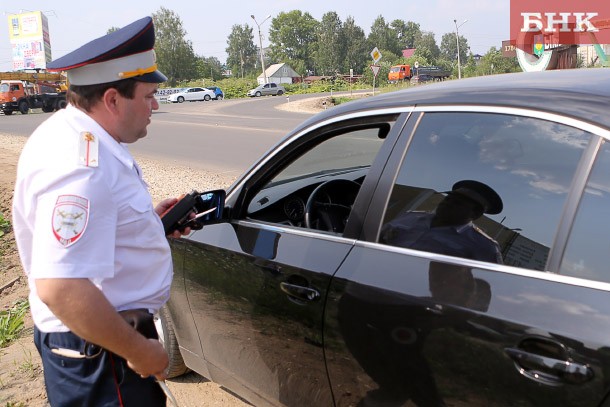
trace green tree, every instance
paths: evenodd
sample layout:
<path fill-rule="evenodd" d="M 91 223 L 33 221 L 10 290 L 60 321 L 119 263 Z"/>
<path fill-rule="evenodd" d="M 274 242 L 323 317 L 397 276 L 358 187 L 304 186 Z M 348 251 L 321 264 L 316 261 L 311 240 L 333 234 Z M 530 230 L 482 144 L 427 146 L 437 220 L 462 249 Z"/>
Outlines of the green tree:
<path fill-rule="evenodd" d="M 422 32 L 419 24 L 408 20 L 404 29 L 403 34 L 401 38 L 401 43 L 404 48 L 402 49 L 411 48 L 415 48 L 415 44 L 420 40 L 422 36 Z"/>
<path fill-rule="evenodd" d="M 197 78 L 197 57 L 194 52 L 191 41 L 185 39 L 187 33 L 183 28 L 182 22 L 179 16 L 172 11 L 165 8 L 161 7 L 158 12 L 153 13 L 152 17 L 154 21 L 156 36 L 155 49 L 159 70 L 167 76 L 169 86 L 174 86 L 179 82 Z"/>
<path fill-rule="evenodd" d="M 316 29 L 319 23 L 307 12 L 304 13 L 299 10 L 295 10 L 288 12 L 282 12 L 272 20 L 269 32 L 270 48 L 270 58 L 274 63 L 287 62 L 293 60 L 302 60 L 307 70 L 311 70 L 314 66 L 313 61 L 313 55 L 315 47 L 316 33 Z"/>
<path fill-rule="evenodd" d="M 420 56 L 424 58 L 432 64 L 435 64 L 437 60 L 440 55 L 440 50 L 436 42 L 433 32 L 422 32 L 421 37 L 416 41 L 415 46 L 416 50 L 414 55 Z"/>
<path fill-rule="evenodd" d="M 374 21 L 371 27 L 371 31 L 368 37 L 368 42 L 371 49 L 375 47 L 381 50 L 382 49 L 389 50 L 393 52 L 395 48 L 397 48 L 396 42 L 396 38 L 392 30 L 386 22 L 383 16 L 379 15 Z"/>
<path fill-rule="evenodd" d="M 456 33 L 445 33 L 442 38 L 440 49 L 442 58 L 449 61 L 454 61 L 455 64 L 457 64 L 457 52 Z M 468 42 L 466 38 L 460 35 L 459 38 L 459 42 L 460 60 L 463 65 L 467 60 L 469 48 Z"/>
<path fill-rule="evenodd" d="M 241 77 L 257 71 L 257 63 L 258 59 L 257 48 L 254 41 L 253 29 L 246 24 L 242 25 L 233 25 L 231 32 L 227 40 L 227 59 L 226 64 L 232 70 L 234 77 Z"/>
<path fill-rule="evenodd" d="M 324 14 L 320 23 L 318 26 L 316 34 L 317 38 L 314 55 L 314 65 L 318 74 L 323 75 L 333 75 L 342 71 L 342 63 L 344 59 L 346 51 L 346 44 L 341 20 L 335 11 Z"/>
<path fill-rule="evenodd" d="M 495 47 L 491 47 L 488 52 L 484 55 L 476 66 L 476 75 L 486 75 L 504 73 L 517 72 L 521 71 L 521 69 L 516 58 L 515 57 L 511 58 L 504 57 L 501 50 Z"/>
<path fill-rule="evenodd" d="M 209 57 L 199 56 L 197 62 L 197 78 L 209 78 L 215 81 L 223 78 L 222 72 L 223 70 L 222 64 L 220 62 L 216 57 Z"/>
<path fill-rule="evenodd" d="M 421 32 L 418 24 L 411 22 L 406 22 L 400 19 L 395 19 L 390 24 L 393 39 L 392 45 L 394 46 L 393 53 L 400 55 L 402 54 L 402 50 L 409 48 L 414 48 L 415 40 L 421 38 Z"/>
<path fill-rule="evenodd" d="M 366 36 L 362 28 L 355 24 L 355 21 L 353 17 L 349 16 L 343 25 L 343 37 L 345 38 L 346 44 L 345 55 L 343 61 L 343 72 L 348 74 L 350 69 L 354 69 L 354 73 L 359 75 L 363 74 L 364 69 L 366 66 L 369 59 L 368 53 L 370 52 L 366 39 Z"/>

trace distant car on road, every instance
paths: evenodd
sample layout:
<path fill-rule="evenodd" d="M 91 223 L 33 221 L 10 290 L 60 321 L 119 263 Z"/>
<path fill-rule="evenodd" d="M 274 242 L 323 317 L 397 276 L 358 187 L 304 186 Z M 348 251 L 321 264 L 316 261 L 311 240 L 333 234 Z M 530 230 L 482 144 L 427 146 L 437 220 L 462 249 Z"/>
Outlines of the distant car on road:
<path fill-rule="evenodd" d="M 431 75 L 425 74 L 421 74 L 411 78 L 410 83 L 413 84 L 428 82 L 437 80 L 438 79 L 434 77 Z"/>
<path fill-rule="evenodd" d="M 213 91 L 215 95 L 215 96 L 211 98 L 215 100 L 220 100 L 224 99 L 224 92 L 218 87 L 214 86 L 210 86 L 205 88 Z"/>
<path fill-rule="evenodd" d="M 214 91 L 206 88 L 196 87 L 192 87 L 190 88 L 185 88 L 180 92 L 172 94 L 168 97 L 168 101 L 175 103 L 182 103 L 185 101 L 201 101 L 203 100 L 208 101 L 217 97 Z"/>
<path fill-rule="evenodd" d="M 257 97 L 269 95 L 277 96 L 284 94 L 286 91 L 284 87 L 275 83 L 268 83 L 266 84 L 257 86 L 257 87 L 248 91 L 247 96 L 252 97 Z"/>

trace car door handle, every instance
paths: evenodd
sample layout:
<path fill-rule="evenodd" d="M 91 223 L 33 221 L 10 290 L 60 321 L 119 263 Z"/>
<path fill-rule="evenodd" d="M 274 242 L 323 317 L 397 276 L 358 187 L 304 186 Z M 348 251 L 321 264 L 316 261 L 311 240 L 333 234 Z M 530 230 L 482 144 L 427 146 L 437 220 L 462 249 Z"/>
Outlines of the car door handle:
<path fill-rule="evenodd" d="M 539 383 L 555 386 L 567 383 L 572 384 L 581 384 L 591 380 L 594 375 L 593 371 L 589 366 L 568 360 L 563 360 L 541 355 L 516 348 L 506 348 L 505 351 L 514 361 L 521 374 Z"/>
<path fill-rule="evenodd" d="M 283 282 L 280 283 L 280 287 L 283 292 L 289 296 L 289 298 L 297 301 L 301 303 L 317 301 L 320 297 L 320 293 L 316 290 L 311 288 L 293 284 Z"/>

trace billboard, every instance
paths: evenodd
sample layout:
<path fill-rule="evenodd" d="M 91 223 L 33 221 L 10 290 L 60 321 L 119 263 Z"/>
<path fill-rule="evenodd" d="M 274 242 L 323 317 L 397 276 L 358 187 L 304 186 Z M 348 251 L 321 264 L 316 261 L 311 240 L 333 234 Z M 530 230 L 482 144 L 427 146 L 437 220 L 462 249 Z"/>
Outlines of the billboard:
<path fill-rule="evenodd" d="M 10 40 L 12 52 L 12 70 L 33 69 L 37 68 L 46 69 L 46 64 L 51 61 L 51 49 L 47 18 L 41 11 L 8 15 L 9 40 Z"/>

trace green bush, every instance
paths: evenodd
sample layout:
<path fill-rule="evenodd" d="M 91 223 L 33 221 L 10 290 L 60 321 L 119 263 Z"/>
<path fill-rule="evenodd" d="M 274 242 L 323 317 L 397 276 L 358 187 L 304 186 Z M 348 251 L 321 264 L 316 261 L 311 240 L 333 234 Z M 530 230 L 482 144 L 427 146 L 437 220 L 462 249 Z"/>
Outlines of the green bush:
<path fill-rule="evenodd" d="M 0 215 L 0 236 L 1 238 L 4 234 L 10 230 L 10 225 L 11 227 L 9 220 L 5 219 L 3 214 L 1 212 Z"/>
<path fill-rule="evenodd" d="M 29 304 L 27 300 L 23 300 L 16 303 L 10 310 L 0 311 L 0 348 L 6 347 L 13 341 L 18 338 L 24 326 L 24 320 L 25 314 L 29 308 Z"/>

